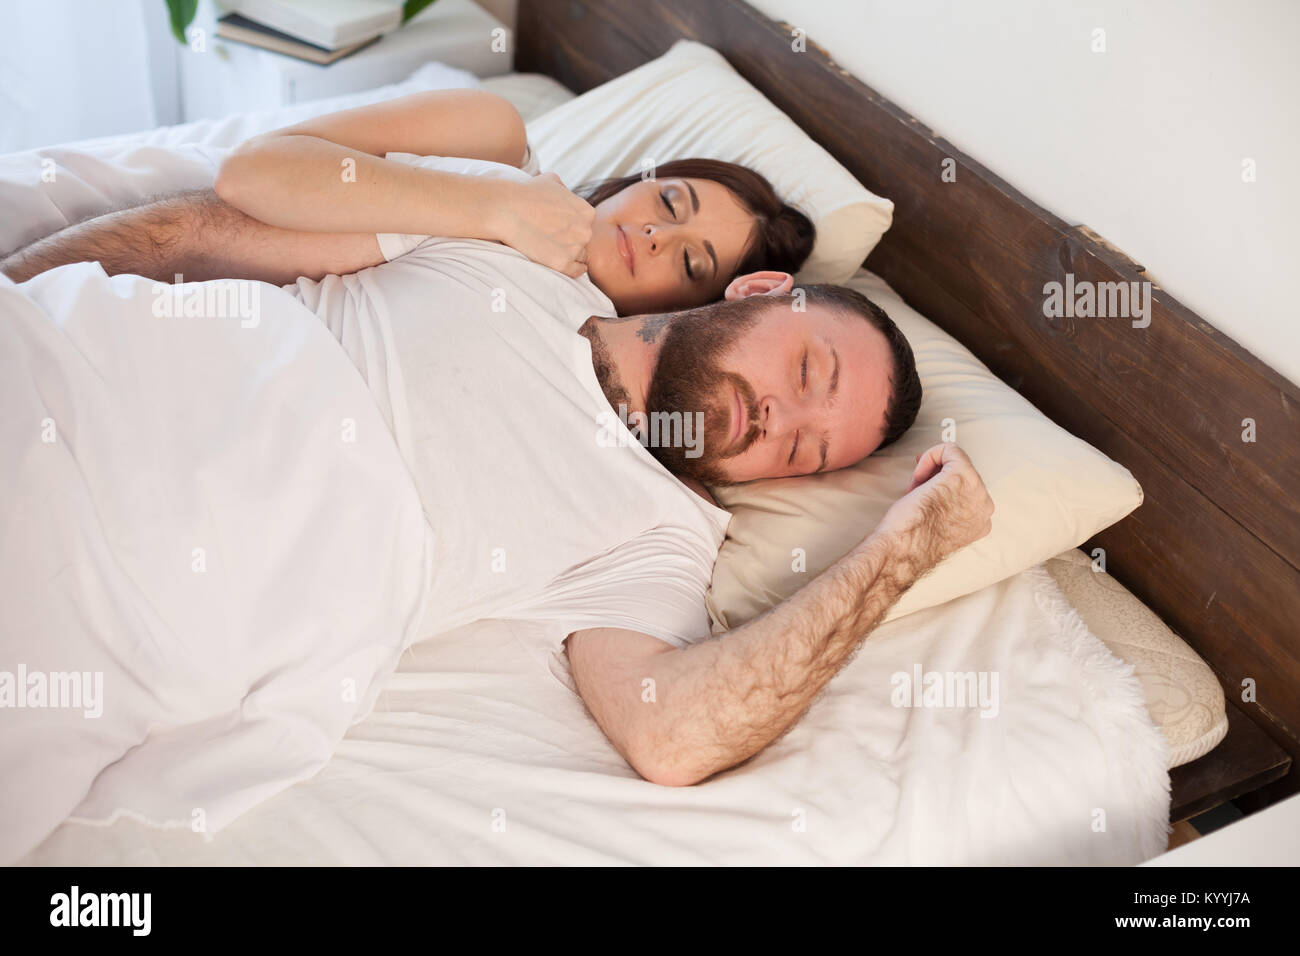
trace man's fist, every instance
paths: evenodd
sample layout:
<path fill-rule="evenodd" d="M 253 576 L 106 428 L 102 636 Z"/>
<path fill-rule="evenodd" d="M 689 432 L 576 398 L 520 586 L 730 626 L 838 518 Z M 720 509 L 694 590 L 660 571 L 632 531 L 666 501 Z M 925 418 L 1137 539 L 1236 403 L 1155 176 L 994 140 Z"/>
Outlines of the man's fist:
<path fill-rule="evenodd" d="M 968 456 L 955 443 L 944 443 L 932 447 L 919 455 L 908 491 L 889 508 L 876 533 L 895 533 L 908 536 L 920 562 L 929 568 L 953 552 L 986 536 L 990 531 L 994 504 Z"/>

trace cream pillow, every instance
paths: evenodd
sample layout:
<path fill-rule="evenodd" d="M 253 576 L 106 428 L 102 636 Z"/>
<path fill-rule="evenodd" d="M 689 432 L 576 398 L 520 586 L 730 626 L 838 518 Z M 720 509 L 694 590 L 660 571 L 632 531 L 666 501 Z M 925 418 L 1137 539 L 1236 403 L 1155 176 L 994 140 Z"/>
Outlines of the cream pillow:
<path fill-rule="evenodd" d="M 746 622 L 791 595 L 870 534 L 890 505 L 906 491 L 917 454 L 940 441 L 954 440 L 969 454 L 996 505 L 990 535 L 948 557 L 903 595 L 886 620 L 943 603 L 1001 580 L 1074 547 L 1131 512 L 1142 502 L 1142 489 L 1127 469 L 1058 426 L 992 373 L 962 345 L 905 304 L 880 278 L 862 269 L 848 284 L 875 302 L 899 325 L 912 347 L 925 391 L 917 422 L 901 439 L 850 468 L 818 476 L 760 481 L 714 490 L 720 504 L 734 515 L 718 557 L 707 602 L 716 632 Z"/>
<path fill-rule="evenodd" d="M 558 106 L 528 124 L 528 138 L 544 170 L 555 172 L 571 189 L 595 180 L 636 173 L 655 163 L 694 157 L 717 159 L 743 164 L 764 175 L 787 201 L 808 215 L 818 230 L 814 250 L 797 279 L 805 283 L 842 282 L 852 276 L 892 222 L 893 203 L 871 193 L 819 145 L 738 74 L 719 53 L 697 42 L 681 40 L 662 56 Z"/>
<path fill-rule="evenodd" d="M 1046 562 L 1046 568 L 1089 629 L 1117 657 L 1132 665 L 1143 691 L 1148 711 L 1170 744 L 1170 769 L 1202 757 L 1222 741 L 1228 729 L 1224 691 L 1210 666 L 1153 612 L 1105 571 L 1094 570 L 1092 560 L 1079 549 L 1069 549 Z"/>

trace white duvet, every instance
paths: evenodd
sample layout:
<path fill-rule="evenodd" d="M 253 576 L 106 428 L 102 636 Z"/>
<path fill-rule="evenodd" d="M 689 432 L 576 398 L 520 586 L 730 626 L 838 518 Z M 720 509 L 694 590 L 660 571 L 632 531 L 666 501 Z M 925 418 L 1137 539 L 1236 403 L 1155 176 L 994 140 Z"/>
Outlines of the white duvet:
<path fill-rule="evenodd" d="M 262 320 L 156 317 L 137 300 L 158 298 L 152 283 L 78 265 L 0 293 L 0 671 L 104 673 L 100 718 L 71 707 L 0 709 L 0 859 L 40 864 L 241 863 L 1133 863 L 1163 851 L 1168 827 L 1167 745 L 1145 710 L 1137 680 L 1083 625 L 1042 567 L 879 629 L 791 733 L 749 763 L 693 788 L 661 788 L 638 779 L 603 738 L 533 625 L 488 620 L 415 644 L 399 656 L 418 617 L 426 558 L 420 504 L 360 376 L 322 324 L 276 288 L 258 284 Z M 998 697 L 970 706 L 900 706 L 901 676 L 969 673 Z M 5 208 L 50 201 L 25 166 L 0 164 Z M 192 153 L 154 153 L 132 189 L 157 192 L 171 168 L 197 174 Z M 113 163 L 100 155 L 89 175 L 110 183 Z M 9 244 L 23 223 L 0 217 Z"/>
<path fill-rule="evenodd" d="M 216 830 L 262 799 L 320 769 L 347 728 L 365 713 L 419 622 L 429 557 L 425 522 L 413 483 L 364 381 L 320 320 L 287 293 L 263 283 L 228 283 L 221 315 L 191 296 L 213 283 L 178 290 L 134 276 L 107 277 L 96 263 L 55 269 L 19 286 L 0 280 L 0 637 L 0 862 L 11 862 L 68 816 L 106 820 L 122 810 L 161 824 Z M 165 315 L 181 291 L 184 315 Z"/>

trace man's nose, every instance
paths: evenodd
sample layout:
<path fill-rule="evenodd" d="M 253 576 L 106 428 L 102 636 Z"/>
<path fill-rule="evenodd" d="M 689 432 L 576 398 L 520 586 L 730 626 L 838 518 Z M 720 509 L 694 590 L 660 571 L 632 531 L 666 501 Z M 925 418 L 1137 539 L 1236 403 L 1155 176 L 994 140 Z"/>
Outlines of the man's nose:
<path fill-rule="evenodd" d="M 781 441 L 798 429 L 810 426 L 812 422 L 812 410 L 798 403 L 782 399 L 776 396 L 766 396 L 758 402 L 758 423 L 763 439 Z"/>
<path fill-rule="evenodd" d="M 791 416 L 791 410 L 774 396 L 769 396 L 760 400 L 758 423 L 762 432 L 762 437 L 771 440 L 779 440 L 789 431 Z"/>

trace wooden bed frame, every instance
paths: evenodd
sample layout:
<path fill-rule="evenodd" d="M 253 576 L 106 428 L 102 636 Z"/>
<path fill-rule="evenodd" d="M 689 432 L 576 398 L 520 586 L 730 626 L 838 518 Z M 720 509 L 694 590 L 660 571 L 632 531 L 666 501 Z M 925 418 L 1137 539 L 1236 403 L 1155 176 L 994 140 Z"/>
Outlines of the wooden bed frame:
<path fill-rule="evenodd" d="M 828 150 L 867 187 L 896 203 L 894 223 L 866 263 L 914 307 L 955 337 L 1053 420 L 1131 469 L 1145 491 L 1139 510 L 1084 545 L 1105 548 L 1107 569 L 1154 610 L 1213 666 L 1229 698 L 1230 736 L 1209 755 L 1173 772 L 1175 821 L 1252 790 L 1245 807 L 1254 810 L 1300 789 L 1291 758 L 1300 754 L 1300 390 L 1154 285 L 1149 327 L 1135 329 L 1128 319 L 1044 318 L 1044 284 L 1051 281 L 1141 282 L 1143 269 L 1083 226 L 1070 227 L 832 62 L 808 37 L 806 52 L 795 52 L 792 26 L 774 23 L 740 0 L 519 0 L 516 70 L 547 74 L 580 93 L 660 55 L 681 37 L 698 40 L 720 51 L 743 76 Z M 956 160 L 956 182 L 940 180 L 945 159 Z M 1256 442 L 1243 441 L 1244 418 L 1255 421 Z M 1243 699 L 1243 681 L 1253 685 L 1256 699 Z"/>

